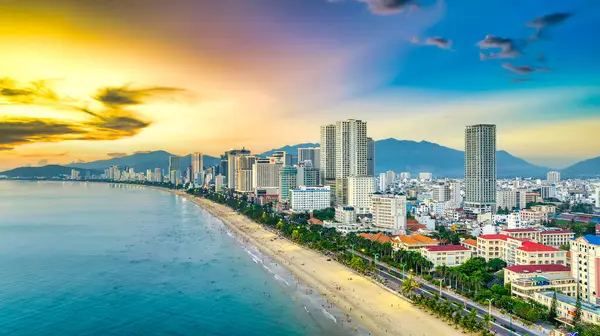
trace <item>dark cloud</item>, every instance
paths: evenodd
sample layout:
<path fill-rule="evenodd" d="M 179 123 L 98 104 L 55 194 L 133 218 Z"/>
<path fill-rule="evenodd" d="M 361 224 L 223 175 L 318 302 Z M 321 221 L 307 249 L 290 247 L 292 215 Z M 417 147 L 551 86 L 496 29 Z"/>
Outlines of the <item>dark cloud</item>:
<path fill-rule="evenodd" d="M 500 49 L 500 51 L 491 53 L 487 55 L 481 51 L 480 55 L 480 59 L 483 60 L 498 58 L 514 58 L 518 57 L 521 53 L 519 49 L 515 40 L 508 38 L 496 37 L 491 35 L 487 35 L 484 39 L 478 42 L 477 45 L 481 49 Z"/>
<path fill-rule="evenodd" d="M 442 49 L 450 49 L 452 45 L 452 41 L 442 37 L 434 37 L 426 38 L 426 39 L 422 41 L 417 37 L 413 37 L 411 40 L 412 43 L 419 44 L 427 45 L 431 46 L 435 46 Z"/>
<path fill-rule="evenodd" d="M 134 151 L 133 155 L 134 154 L 147 154 L 152 152 L 148 150 L 144 151 Z"/>
<path fill-rule="evenodd" d="M 24 154 L 18 155 L 21 157 L 34 158 L 45 157 L 63 157 L 69 154 L 67 153 L 69 152 L 63 152 L 59 153 L 53 153 L 35 154 Z"/>
<path fill-rule="evenodd" d="M 536 33 L 532 37 L 532 39 L 536 39 L 543 35 L 544 31 L 548 28 L 560 24 L 569 18 L 574 14 L 564 12 L 554 13 L 545 15 L 537 18 L 525 24 L 536 29 Z"/>
<path fill-rule="evenodd" d="M 48 160 L 44 159 L 41 159 L 43 160 L 38 161 L 38 166 L 44 166 L 48 164 Z"/>
<path fill-rule="evenodd" d="M 536 68 L 529 66 L 515 66 L 509 63 L 504 63 L 503 62 L 502 67 L 514 73 L 521 75 L 527 75 L 532 73 L 535 72 L 550 71 L 550 69 L 548 68 Z"/>
<path fill-rule="evenodd" d="M 93 98 L 105 107 L 94 110 L 88 106 L 81 107 L 74 104 L 74 100 L 69 98 L 61 98 L 51 89 L 47 85 L 45 81 L 33 82 L 26 86 L 20 86 L 15 82 L 9 79 L 1 79 L 0 84 L 0 101 L 13 105 L 45 105 L 50 103 L 61 109 L 65 109 L 86 115 L 84 121 L 62 121 L 50 119 L 22 118 L 8 118 L 0 119 L 0 150 L 9 150 L 19 145 L 37 142 L 52 142 L 70 140 L 113 140 L 132 136 L 137 134 L 143 129 L 151 125 L 150 121 L 144 119 L 134 110 L 129 108 L 133 106 L 145 104 L 149 99 L 161 97 L 185 90 L 172 87 L 146 87 L 136 88 L 129 86 L 101 88 Z"/>
<path fill-rule="evenodd" d="M 119 158 L 129 155 L 126 153 L 115 152 L 113 153 L 107 153 L 106 155 L 112 158 Z"/>
<path fill-rule="evenodd" d="M 403 11 L 410 8 L 419 8 L 419 3 L 415 0 L 353 0 L 367 4 L 372 13 L 382 15 L 395 14 Z M 346 0 L 329 0 L 329 2 L 342 2 Z"/>
<path fill-rule="evenodd" d="M 156 87 L 135 89 L 127 86 L 122 87 L 110 87 L 101 89 L 94 98 L 108 107 L 113 108 L 134 105 L 139 105 L 144 103 L 146 99 L 162 95 L 175 93 L 183 90 L 172 87 Z"/>
<path fill-rule="evenodd" d="M 0 79 L 0 100 L 5 104 L 41 104 L 56 103 L 60 100 L 57 95 L 48 85 L 48 80 L 42 80 L 30 83 L 27 85 L 21 86 L 15 81 L 9 78 Z"/>
<path fill-rule="evenodd" d="M 33 119 L 27 118 L 11 119 L 5 118 L 0 121 L 0 149 L 5 150 L 9 150 L 18 145 L 39 142 L 52 142 L 82 138 L 87 132 L 74 124 L 47 119 Z"/>

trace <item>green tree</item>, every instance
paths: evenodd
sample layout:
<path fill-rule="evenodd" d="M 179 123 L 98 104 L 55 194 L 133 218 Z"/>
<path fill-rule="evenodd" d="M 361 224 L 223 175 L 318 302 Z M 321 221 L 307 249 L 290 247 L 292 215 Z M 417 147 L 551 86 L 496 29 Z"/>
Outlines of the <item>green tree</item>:
<path fill-rule="evenodd" d="M 408 294 L 412 293 L 412 292 L 418 288 L 419 288 L 420 284 L 411 276 L 407 277 L 402 283 L 402 289 L 403 293 Z"/>
<path fill-rule="evenodd" d="M 575 325 L 581 322 L 582 313 L 581 300 L 579 293 L 577 293 L 577 297 L 573 319 L 573 324 L 575 324 Z"/>
<path fill-rule="evenodd" d="M 500 270 L 506 267 L 508 265 L 503 260 L 498 258 L 493 258 L 495 259 L 491 259 L 488 263 L 489 268 L 493 271 L 495 272 Z"/>
<path fill-rule="evenodd" d="M 548 321 L 554 324 L 558 323 L 557 322 L 556 320 L 557 316 L 557 293 L 558 292 L 554 291 L 552 300 L 551 305 L 548 316 Z"/>

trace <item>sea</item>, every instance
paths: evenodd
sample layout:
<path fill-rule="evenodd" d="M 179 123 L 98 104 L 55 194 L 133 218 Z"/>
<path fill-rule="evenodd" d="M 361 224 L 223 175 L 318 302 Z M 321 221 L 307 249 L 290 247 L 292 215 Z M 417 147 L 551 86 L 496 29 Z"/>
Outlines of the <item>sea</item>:
<path fill-rule="evenodd" d="M 333 335 L 367 335 L 367 331 L 347 318 L 342 312 L 313 290 L 298 281 L 280 265 L 229 231 L 223 223 L 185 198 L 162 191 L 133 185 L 84 182 L 38 181 L 0 181 L 0 335 L 22 336 L 43 335 L 77 336 L 92 335 L 182 335 Z"/>

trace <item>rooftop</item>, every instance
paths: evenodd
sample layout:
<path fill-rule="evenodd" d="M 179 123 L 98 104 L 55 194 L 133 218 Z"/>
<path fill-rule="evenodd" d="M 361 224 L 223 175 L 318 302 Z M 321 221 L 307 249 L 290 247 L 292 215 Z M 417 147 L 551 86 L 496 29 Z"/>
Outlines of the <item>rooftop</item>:
<path fill-rule="evenodd" d="M 502 232 L 515 233 L 531 232 L 535 232 L 538 231 L 537 229 L 533 228 L 520 228 L 516 229 L 506 229 L 502 230 Z"/>
<path fill-rule="evenodd" d="M 542 264 L 538 265 L 517 265 L 506 267 L 506 269 L 517 273 L 535 273 L 556 272 L 570 272 L 570 268 L 566 266 L 562 265 L 552 264 Z"/>
<path fill-rule="evenodd" d="M 487 240 L 502 240 L 506 241 L 508 237 L 507 235 L 499 234 L 484 234 L 477 237 L 479 238 Z"/>
<path fill-rule="evenodd" d="M 593 235 L 589 234 L 588 234 L 583 237 L 588 243 L 595 245 L 599 245 L 600 247 L 600 236 Z"/>
<path fill-rule="evenodd" d="M 383 244 L 384 243 L 391 243 L 391 238 L 383 233 L 382 232 L 378 232 L 378 233 L 372 235 L 367 233 L 360 233 L 359 236 L 369 240 L 376 241 Z"/>
<path fill-rule="evenodd" d="M 469 239 L 471 238 L 467 239 L 465 239 L 461 242 L 463 243 L 466 244 L 477 247 L 477 241 L 473 239 Z"/>
<path fill-rule="evenodd" d="M 423 247 L 427 250 L 431 252 L 436 252 L 455 251 L 470 251 L 469 249 L 463 246 L 459 245 L 446 245 L 444 246 L 431 246 Z"/>
<path fill-rule="evenodd" d="M 540 232 L 541 235 L 561 234 L 574 234 L 573 232 L 569 230 L 565 230 L 561 229 L 562 230 L 549 230 Z"/>
<path fill-rule="evenodd" d="M 423 235 L 417 234 L 409 236 L 405 235 L 400 235 L 395 237 L 400 240 L 403 243 L 410 245 L 432 244 L 438 244 L 438 241 L 436 240 Z"/>
<path fill-rule="evenodd" d="M 529 241 L 524 241 L 526 242 L 523 242 L 521 247 L 518 248 L 518 250 L 528 252 L 555 252 L 562 251 L 553 247 L 533 242 Z"/>
<path fill-rule="evenodd" d="M 574 306 L 576 305 L 576 298 L 557 292 L 556 295 L 558 301 Z M 582 310 L 593 313 L 593 314 L 600 315 L 600 308 L 594 306 L 582 300 L 581 305 Z M 547 297 L 552 299 L 555 292 L 551 291 L 547 291 L 545 292 L 540 292 L 539 294 Z"/>

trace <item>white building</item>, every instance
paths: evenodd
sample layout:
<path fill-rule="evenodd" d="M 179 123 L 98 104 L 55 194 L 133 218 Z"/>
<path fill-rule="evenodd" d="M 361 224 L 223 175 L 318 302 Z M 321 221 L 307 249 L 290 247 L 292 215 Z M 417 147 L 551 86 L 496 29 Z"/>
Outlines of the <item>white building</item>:
<path fill-rule="evenodd" d="M 218 191 L 222 191 L 223 188 L 227 188 L 227 186 L 225 182 L 225 176 L 220 174 L 218 174 L 215 178 L 215 191 L 220 192 Z"/>
<path fill-rule="evenodd" d="M 373 218 L 372 225 L 376 227 L 389 231 L 396 235 L 398 234 L 405 235 L 406 231 L 407 216 L 406 211 L 406 196 L 389 194 L 373 194 L 371 197 L 372 206 L 371 211 Z"/>
<path fill-rule="evenodd" d="M 432 173 L 426 172 L 420 172 L 419 175 L 419 179 L 422 181 L 430 181 L 434 178 L 433 177 Z"/>
<path fill-rule="evenodd" d="M 571 261 L 571 270 L 573 278 L 575 278 L 579 284 L 578 290 L 580 294 L 581 299 L 592 304 L 600 304 L 600 236 L 597 236 L 589 234 L 570 241 Z"/>
<path fill-rule="evenodd" d="M 387 189 L 387 177 L 386 173 L 380 173 L 379 176 L 379 190 L 383 192 L 385 192 Z"/>
<path fill-rule="evenodd" d="M 435 202 L 443 202 L 450 201 L 451 197 L 451 194 L 450 185 L 446 184 L 437 184 L 432 186 L 432 197 Z"/>
<path fill-rule="evenodd" d="M 347 178 L 347 205 L 354 207 L 358 215 L 359 214 L 364 214 L 369 213 L 371 206 L 371 196 L 375 191 L 375 180 L 373 177 L 365 176 L 351 176 Z"/>
<path fill-rule="evenodd" d="M 540 190 L 540 196 L 543 198 L 541 199 L 555 198 L 556 196 L 556 186 L 554 185 L 551 185 L 547 186 L 542 186 Z"/>
<path fill-rule="evenodd" d="M 299 212 L 317 210 L 325 209 L 331 206 L 331 192 L 329 186 L 321 187 L 313 187 L 299 186 L 299 187 L 290 191 L 290 206 L 292 211 Z"/>
<path fill-rule="evenodd" d="M 406 180 L 410 180 L 411 176 L 410 172 L 401 172 L 399 177 L 402 181 Z"/>
<path fill-rule="evenodd" d="M 357 216 L 356 212 L 354 208 L 350 206 L 339 206 L 335 207 L 335 218 L 336 222 L 343 223 L 356 223 Z"/>
<path fill-rule="evenodd" d="M 154 180 L 154 182 L 158 182 L 158 183 L 162 182 L 163 179 L 162 174 L 162 170 L 159 168 L 155 168 L 153 176 Z"/>
<path fill-rule="evenodd" d="M 334 185 L 336 176 L 336 125 L 323 125 L 320 130 L 320 166 L 322 183 L 325 185 Z"/>
<path fill-rule="evenodd" d="M 340 205 L 353 205 L 349 203 L 349 187 L 347 179 L 351 176 L 356 176 L 360 177 L 367 176 L 367 123 L 360 120 L 349 119 L 349 120 L 340 121 L 336 122 L 335 131 L 335 153 L 336 157 L 335 162 L 336 168 L 336 172 L 335 176 L 336 180 L 336 202 Z"/>
<path fill-rule="evenodd" d="M 454 182 L 450 183 L 450 190 L 451 192 L 450 197 L 450 201 L 453 208 L 458 208 L 460 207 L 462 203 L 461 186 L 460 182 Z"/>
<path fill-rule="evenodd" d="M 301 163 L 306 161 L 309 160 L 312 162 L 312 166 L 318 168 L 320 168 L 320 152 L 322 150 L 318 147 L 310 147 L 308 148 L 298 148 L 298 163 Z"/>
<path fill-rule="evenodd" d="M 250 169 L 242 169 L 237 171 L 236 176 L 236 186 L 235 191 L 241 193 L 249 193 L 254 192 L 253 186 L 252 175 L 252 170 Z"/>
<path fill-rule="evenodd" d="M 204 181 L 203 181 L 202 177 L 203 177 L 202 171 L 203 173 L 203 156 L 201 153 L 197 152 L 191 155 L 191 162 L 192 172 L 191 176 L 193 179 L 194 184 L 198 185 L 202 185 Z"/>
<path fill-rule="evenodd" d="M 256 194 L 277 195 L 279 194 L 279 171 L 283 164 L 267 159 L 258 159 L 252 167 L 252 188 Z"/>
<path fill-rule="evenodd" d="M 512 212 L 507 215 L 507 219 L 506 220 L 508 229 L 515 229 L 524 228 L 526 225 L 526 223 L 522 223 L 521 220 L 520 212 Z"/>
<path fill-rule="evenodd" d="M 561 178 L 561 176 L 560 172 L 556 171 L 551 171 L 547 173 L 547 181 L 550 183 L 556 184 L 556 183 L 560 182 Z"/>
<path fill-rule="evenodd" d="M 465 132 L 465 208 L 477 213 L 491 212 L 496 204 L 496 125 L 489 125 L 480 124 L 466 127 Z"/>

